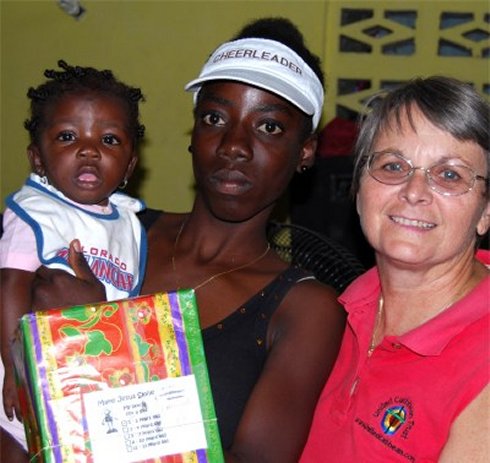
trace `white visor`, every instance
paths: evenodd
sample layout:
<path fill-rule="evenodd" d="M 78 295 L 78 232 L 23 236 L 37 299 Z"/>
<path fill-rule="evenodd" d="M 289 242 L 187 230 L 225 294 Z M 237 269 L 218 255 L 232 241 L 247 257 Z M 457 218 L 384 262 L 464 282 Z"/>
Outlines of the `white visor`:
<path fill-rule="evenodd" d="M 288 47 L 277 41 L 259 38 L 245 38 L 223 44 L 214 51 L 202 69 L 198 78 L 191 81 L 185 86 L 185 90 L 196 93 L 194 99 L 196 101 L 198 93 L 204 83 L 217 80 L 229 80 L 241 82 L 252 85 L 271 92 L 283 98 L 311 117 L 314 131 L 317 127 L 321 116 L 324 97 L 324 93 L 321 82 L 313 71 L 302 59 L 298 54 Z"/>

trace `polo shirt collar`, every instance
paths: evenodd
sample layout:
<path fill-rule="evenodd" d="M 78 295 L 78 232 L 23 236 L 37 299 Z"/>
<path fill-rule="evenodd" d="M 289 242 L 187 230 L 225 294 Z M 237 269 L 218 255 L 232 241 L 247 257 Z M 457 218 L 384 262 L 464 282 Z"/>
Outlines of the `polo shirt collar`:
<path fill-rule="evenodd" d="M 467 327 L 489 313 L 490 301 L 490 276 L 487 276 L 468 294 L 449 308 L 422 325 L 399 337 L 390 337 L 390 341 L 395 341 L 416 353 L 423 356 L 436 356 L 441 354 L 450 341 Z M 380 291 L 379 277 L 376 268 L 372 268 L 352 283 L 339 298 L 349 314 L 366 312 L 366 308 L 369 307 L 369 312 L 376 309 Z"/>

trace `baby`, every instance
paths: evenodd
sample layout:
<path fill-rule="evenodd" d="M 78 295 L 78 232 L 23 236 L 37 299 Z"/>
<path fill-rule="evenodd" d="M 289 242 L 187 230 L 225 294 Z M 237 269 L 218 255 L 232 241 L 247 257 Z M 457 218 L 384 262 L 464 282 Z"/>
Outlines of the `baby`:
<path fill-rule="evenodd" d="M 10 350 L 10 345 L 20 317 L 31 309 L 31 287 L 36 270 L 41 266 L 60 268 L 73 273 L 66 260 L 71 241 L 84 254 L 93 272 L 104 285 L 108 301 L 138 295 L 143 278 L 146 256 L 146 235 L 136 215 L 144 206 L 143 202 L 114 190 L 125 187 L 137 163 L 137 148 L 144 134 L 144 127 L 139 122 L 139 103 L 143 96 L 140 89 L 131 87 L 117 80 L 111 71 L 68 65 L 63 61 L 58 61 L 61 71 L 46 70 L 44 75 L 49 79 L 36 88 L 30 88 L 27 94 L 31 101 L 31 118 L 25 122 L 31 141 L 26 151 L 33 171 L 22 188 L 7 198 L 3 224 L 4 232 L 0 242 L 0 272 L 2 332 L 1 354 L 5 370 L 3 386 L 3 406 L 7 420 L 0 409 L 0 424 L 24 445 L 25 441 L 21 424 L 14 420 L 14 414 L 19 418 L 20 414 Z"/>

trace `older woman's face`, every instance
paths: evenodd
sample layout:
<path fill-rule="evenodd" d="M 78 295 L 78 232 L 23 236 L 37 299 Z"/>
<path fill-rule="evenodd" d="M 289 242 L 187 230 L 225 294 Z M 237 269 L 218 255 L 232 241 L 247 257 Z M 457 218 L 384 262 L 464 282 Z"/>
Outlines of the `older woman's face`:
<path fill-rule="evenodd" d="M 482 234 L 487 231 L 490 223 L 490 206 L 484 194 L 485 189 L 484 182 L 476 181 L 473 189 L 465 194 L 454 196 L 441 195 L 430 188 L 424 170 L 416 169 L 406 183 L 396 185 L 388 185 L 378 182 L 366 172 L 362 174 L 357 200 L 357 207 L 364 233 L 376 252 L 378 259 L 387 258 L 404 265 L 433 265 L 454 262 L 465 254 L 473 253 L 475 232 Z M 415 131 L 406 117 L 402 120 L 401 131 L 395 128 L 381 132 L 375 141 L 373 151 L 396 151 L 411 162 L 414 167 L 428 168 L 443 160 L 471 168 L 479 175 L 486 176 L 487 162 L 483 149 L 477 143 L 461 141 L 430 123 L 417 108 L 413 113 Z"/>

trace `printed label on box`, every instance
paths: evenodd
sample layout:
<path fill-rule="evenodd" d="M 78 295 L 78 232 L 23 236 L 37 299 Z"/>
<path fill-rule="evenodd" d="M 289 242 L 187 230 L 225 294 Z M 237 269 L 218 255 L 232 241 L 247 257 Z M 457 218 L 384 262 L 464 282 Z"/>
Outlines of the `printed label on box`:
<path fill-rule="evenodd" d="M 203 420 L 200 408 L 196 382 L 194 374 L 180 377 L 168 378 L 157 381 L 87 393 L 83 395 L 84 406 L 94 462 L 116 461 L 120 463 L 129 463 L 146 460 L 156 455 L 165 456 L 197 449 L 206 449 L 207 445 Z"/>

